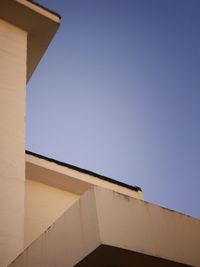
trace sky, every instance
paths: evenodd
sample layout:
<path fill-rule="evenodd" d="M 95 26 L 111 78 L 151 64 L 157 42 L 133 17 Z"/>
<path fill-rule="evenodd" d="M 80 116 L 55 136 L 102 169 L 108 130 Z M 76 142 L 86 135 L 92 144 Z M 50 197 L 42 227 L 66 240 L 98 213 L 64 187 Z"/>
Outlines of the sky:
<path fill-rule="evenodd" d="M 61 26 L 29 82 L 27 91 L 26 140 L 26 149 L 79 167 L 87 169 L 131 185 L 136 185 L 142 188 L 145 200 L 195 217 L 200 218 L 200 15 L 200 0 L 194 0 L 37 0 L 37 2 L 62 15 Z"/>

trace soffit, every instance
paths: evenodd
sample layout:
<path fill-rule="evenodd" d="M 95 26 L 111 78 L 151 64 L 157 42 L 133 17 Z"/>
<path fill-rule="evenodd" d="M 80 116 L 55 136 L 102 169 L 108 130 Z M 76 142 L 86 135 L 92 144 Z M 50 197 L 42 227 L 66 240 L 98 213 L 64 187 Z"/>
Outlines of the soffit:
<path fill-rule="evenodd" d="M 25 0 L 0 0 L 0 18 L 28 32 L 27 57 L 27 83 L 49 45 L 60 24 L 60 17 L 46 9 L 38 5 L 33 2 Z"/>
<path fill-rule="evenodd" d="M 124 267 L 139 266 L 158 267 L 162 266 L 163 267 L 189 267 L 189 265 L 187 265 L 180 263 L 148 255 L 115 247 L 111 246 L 104 245 L 100 245 L 99 247 L 95 249 L 92 253 L 87 256 L 81 261 L 77 264 L 76 263 L 75 267 L 89 267 L 93 266 L 98 267 Z"/>

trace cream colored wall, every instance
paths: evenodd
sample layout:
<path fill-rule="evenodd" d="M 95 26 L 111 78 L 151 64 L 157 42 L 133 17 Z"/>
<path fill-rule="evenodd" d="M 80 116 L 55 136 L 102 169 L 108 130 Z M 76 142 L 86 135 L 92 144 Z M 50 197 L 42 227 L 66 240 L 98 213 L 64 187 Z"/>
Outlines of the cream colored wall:
<path fill-rule="evenodd" d="M 24 230 L 24 192 L 25 170 L 25 111 L 26 79 L 26 56 L 27 34 L 26 32 L 0 19 L 0 266 L 3 267 L 7 265 L 23 248 Z"/>
<path fill-rule="evenodd" d="M 100 241 L 97 218 L 94 191 L 90 189 L 75 203 L 46 231 L 21 254 L 10 266 L 15 267 L 73 267 L 78 262 L 100 245 Z"/>
<path fill-rule="evenodd" d="M 154 256 L 194 266 L 200 266 L 200 220 L 169 210 L 147 202 L 128 197 L 127 196 L 98 187 L 95 187 L 95 192 L 101 243 L 113 246 Z"/>
<path fill-rule="evenodd" d="M 200 266 L 200 256 L 199 252 L 200 244 L 200 221 L 196 219 L 174 212 L 168 210 L 155 205 L 96 186 L 90 189 L 73 205 L 46 231 L 26 250 L 9 266 L 12 267 L 36 267 L 40 266 L 45 267 L 70 267 L 74 266 L 101 244 L 122 248 L 128 251 L 138 252 L 144 254 L 166 259 L 192 266 Z M 130 262 L 129 266 L 134 263 Z M 101 254 L 102 257 L 106 256 Z"/>
<path fill-rule="evenodd" d="M 37 182 L 29 180 L 26 180 L 25 187 L 25 248 L 33 241 L 37 238 L 63 214 L 71 205 L 79 199 L 79 195 L 72 193 L 53 187 Z"/>
<path fill-rule="evenodd" d="M 49 183 L 55 186 L 65 186 L 65 180 L 68 187 L 70 183 L 70 190 L 75 192 L 79 190 L 80 195 L 86 188 L 88 189 L 90 185 L 92 186 L 94 185 L 109 189 L 123 194 L 132 197 L 139 199 L 143 199 L 143 193 L 140 191 L 137 192 L 132 189 L 122 186 L 116 183 L 110 182 L 88 174 L 63 166 L 57 164 L 31 155 L 26 154 L 26 165 L 27 177 L 31 177 L 32 180 L 43 181 L 41 182 Z M 63 179 L 54 179 L 52 176 L 52 179 L 47 178 L 45 173 L 47 173 L 42 170 L 47 170 L 50 172 L 55 173 L 57 178 L 63 177 Z M 58 181 L 62 180 L 62 185 Z M 35 177 L 35 173 L 38 175 Z"/>

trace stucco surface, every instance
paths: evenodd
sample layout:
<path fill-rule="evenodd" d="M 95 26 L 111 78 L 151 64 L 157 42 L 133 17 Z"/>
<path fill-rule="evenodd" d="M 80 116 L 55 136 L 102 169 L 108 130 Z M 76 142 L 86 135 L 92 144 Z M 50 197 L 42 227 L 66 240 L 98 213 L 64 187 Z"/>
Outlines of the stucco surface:
<path fill-rule="evenodd" d="M 42 183 L 48 185 L 52 187 L 59 188 L 66 191 L 71 192 L 75 194 L 81 195 L 85 192 L 90 188 L 90 184 L 89 183 L 78 180 L 65 174 L 60 173 L 47 168 L 42 167 L 31 163 L 30 162 L 26 162 L 26 179 Z"/>
<path fill-rule="evenodd" d="M 24 152 L 25 146 L 25 117 L 26 73 L 26 56 L 27 34 L 26 32 L 0 19 L 0 123 L 0 196 L 0 266 L 3 267 L 13 259 L 23 248 L 24 232 L 24 192 L 25 170 L 25 156 Z"/>
<path fill-rule="evenodd" d="M 27 175 L 30 179 L 40 181 L 44 183 L 48 183 L 51 185 L 66 188 L 68 187 L 72 192 L 77 192 L 81 194 L 86 191 L 89 187 L 94 185 L 109 189 L 138 199 L 143 199 L 143 193 L 140 191 L 135 191 L 133 190 L 115 183 L 110 182 L 96 177 L 94 175 L 90 175 L 67 167 L 59 165 L 49 161 L 27 154 L 26 157 Z M 59 183 L 54 181 L 63 181 Z M 45 174 L 49 171 L 49 175 Z M 52 178 L 50 180 L 48 176 Z M 35 172 L 37 174 L 35 177 Z"/>
<path fill-rule="evenodd" d="M 104 244 L 142 253 L 194 266 L 200 266 L 200 221 L 191 217 L 175 212 L 144 201 L 131 198 L 127 196 L 98 187 L 95 187 L 95 193 L 97 206 L 97 210 L 100 234 L 102 244 Z"/>
<path fill-rule="evenodd" d="M 50 226 L 75 202 L 79 199 L 79 195 L 46 185 L 44 184 L 29 180 L 26 180 L 25 187 L 25 248 L 29 245 L 37 238 Z"/>
<path fill-rule="evenodd" d="M 26 0 L 0 0 L 0 17 L 4 20 L 18 27 L 28 33 L 27 44 L 27 62 L 26 81 L 28 81 L 39 62 L 57 30 L 59 26 L 60 22 L 60 18 L 55 13 L 53 14 L 47 10 L 39 6 L 32 1 Z"/>
<path fill-rule="evenodd" d="M 128 263 L 131 258 L 133 264 L 128 266 L 134 266 L 135 260 L 148 263 L 148 258 L 151 263 L 156 262 L 164 262 L 172 266 L 186 265 L 193 266 L 200 266 L 200 256 L 199 252 L 200 242 L 200 221 L 190 217 L 163 208 L 101 187 L 96 186 L 90 189 L 74 204 L 44 233 L 27 249 L 13 262 L 12 267 L 35 267 L 39 266 L 48 267 L 64 266 L 71 267 L 83 260 L 81 264 L 84 264 L 84 258 L 94 251 L 98 247 L 102 244 L 110 247 L 123 249 L 122 255 Z M 132 253 L 130 257 L 130 252 L 135 252 L 135 257 Z M 113 263 L 110 258 L 109 263 Z"/>
<path fill-rule="evenodd" d="M 81 259 L 82 259 L 100 245 L 100 241 L 96 211 L 94 191 L 91 189 L 86 193 L 74 204 L 46 231 L 23 252 L 10 266 L 21 267 L 36 267 L 40 266 L 45 267 L 68 267 L 73 266 Z"/>

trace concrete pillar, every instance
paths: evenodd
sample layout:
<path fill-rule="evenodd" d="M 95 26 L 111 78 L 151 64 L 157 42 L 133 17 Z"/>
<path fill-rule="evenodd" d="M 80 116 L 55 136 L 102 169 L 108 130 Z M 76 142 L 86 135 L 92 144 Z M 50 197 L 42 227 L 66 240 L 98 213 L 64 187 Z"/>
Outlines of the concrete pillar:
<path fill-rule="evenodd" d="M 0 204 L 0 267 L 6 266 L 23 250 L 24 230 L 24 194 L 25 172 L 25 107 L 26 85 L 26 62 L 27 40 L 27 32 L 24 31 L 0 19 Z"/>

